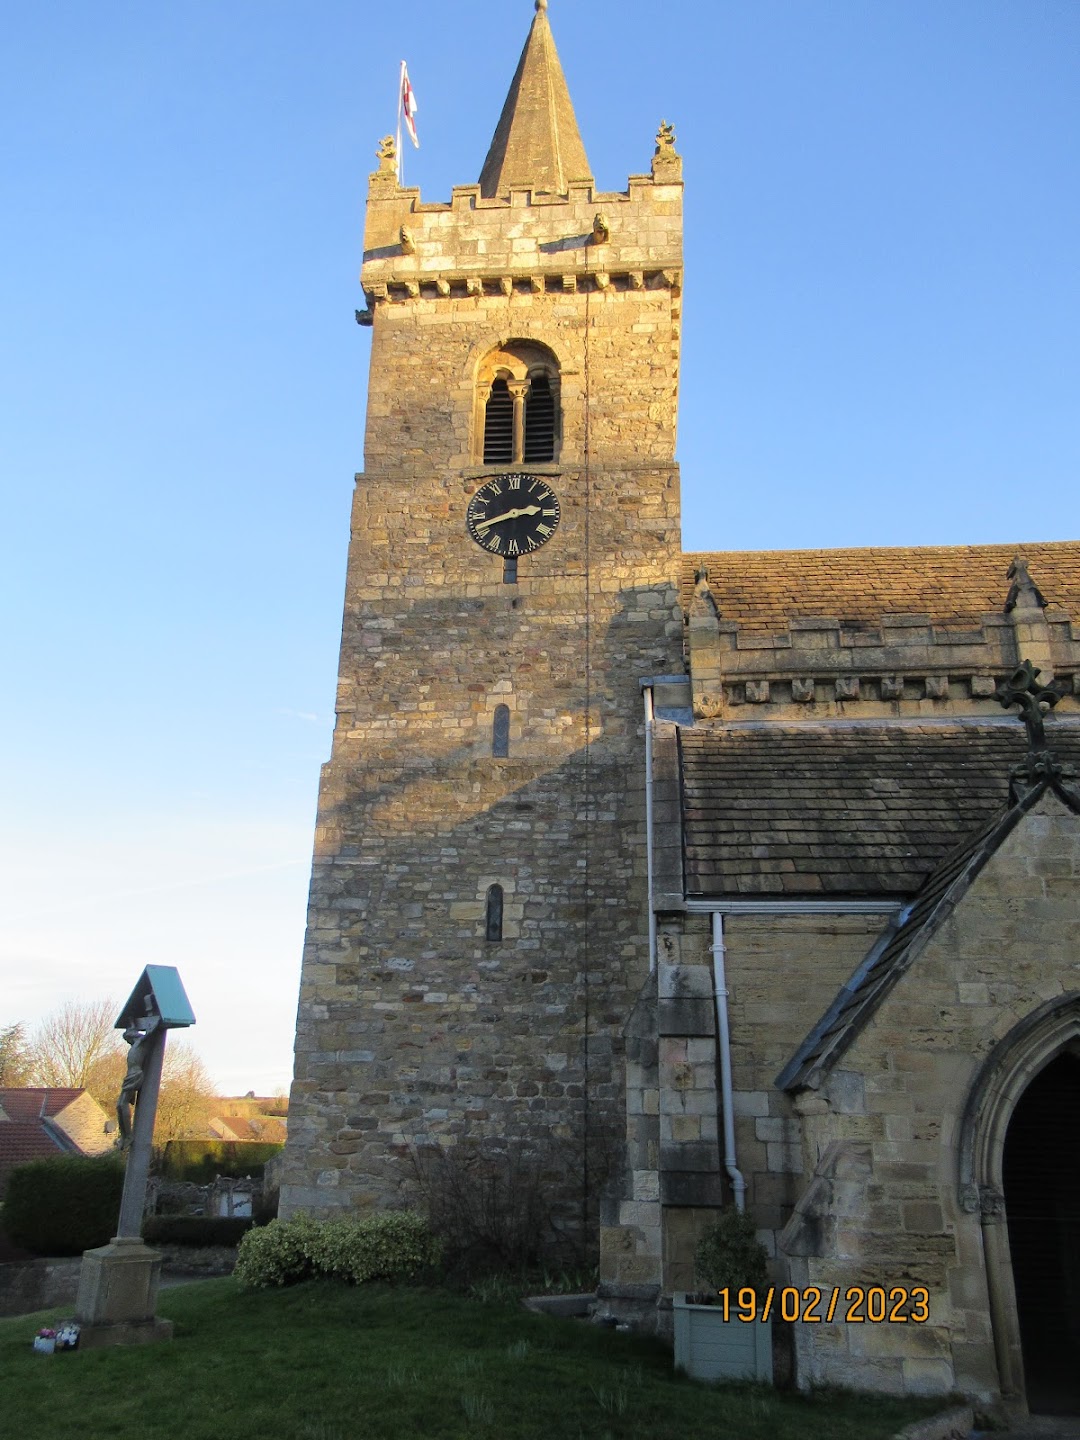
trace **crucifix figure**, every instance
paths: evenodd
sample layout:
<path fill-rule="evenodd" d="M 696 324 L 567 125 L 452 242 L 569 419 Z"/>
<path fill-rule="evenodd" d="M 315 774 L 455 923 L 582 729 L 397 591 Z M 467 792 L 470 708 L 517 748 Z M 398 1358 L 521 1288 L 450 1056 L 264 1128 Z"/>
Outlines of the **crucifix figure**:
<path fill-rule="evenodd" d="M 116 1106 L 119 1129 L 117 1145 L 120 1150 L 128 1150 L 132 1142 L 132 1107 L 136 1105 L 144 1081 L 146 1065 L 151 1050 L 155 1044 L 156 1032 L 161 1022 L 160 1016 L 155 1013 L 149 1013 L 145 1017 L 128 1025 L 123 1032 L 123 1038 L 129 1046 L 127 1070 L 120 1091 Z M 147 1011 L 152 1012 L 152 1001 L 148 998 Z"/>

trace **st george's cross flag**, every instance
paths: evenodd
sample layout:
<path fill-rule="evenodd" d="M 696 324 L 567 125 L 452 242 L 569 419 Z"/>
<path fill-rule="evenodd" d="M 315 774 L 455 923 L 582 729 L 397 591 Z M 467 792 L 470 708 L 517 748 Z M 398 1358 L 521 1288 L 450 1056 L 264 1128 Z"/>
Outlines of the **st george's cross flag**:
<path fill-rule="evenodd" d="M 405 60 L 401 64 L 400 107 L 405 124 L 414 147 L 419 148 L 419 143 L 414 118 L 418 109 L 416 98 L 409 79 Z"/>

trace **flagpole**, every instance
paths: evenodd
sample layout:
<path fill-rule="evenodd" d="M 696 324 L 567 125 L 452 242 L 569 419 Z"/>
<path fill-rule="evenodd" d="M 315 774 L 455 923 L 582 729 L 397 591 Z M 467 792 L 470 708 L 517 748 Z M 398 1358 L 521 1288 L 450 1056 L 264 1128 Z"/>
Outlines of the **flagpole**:
<path fill-rule="evenodd" d="M 406 68 L 406 63 L 403 59 L 400 66 L 398 89 L 396 142 L 397 158 L 397 182 L 400 187 L 403 183 L 403 158 L 402 135 L 402 111 L 404 100 L 404 80 Z"/>

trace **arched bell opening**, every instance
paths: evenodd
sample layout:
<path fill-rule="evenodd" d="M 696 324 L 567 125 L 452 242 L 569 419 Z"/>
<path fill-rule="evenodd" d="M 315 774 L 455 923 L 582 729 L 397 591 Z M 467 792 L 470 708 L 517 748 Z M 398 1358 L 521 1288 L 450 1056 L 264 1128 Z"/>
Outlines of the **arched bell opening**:
<path fill-rule="evenodd" d="M 560 365 L 552 350 L 536 341 L 512 340 L 489 352 L 479 362 L 476 377 L 476 398 L 474 454 L 486 465 L 547 464 L 557 460 L 561 432 Z"/>

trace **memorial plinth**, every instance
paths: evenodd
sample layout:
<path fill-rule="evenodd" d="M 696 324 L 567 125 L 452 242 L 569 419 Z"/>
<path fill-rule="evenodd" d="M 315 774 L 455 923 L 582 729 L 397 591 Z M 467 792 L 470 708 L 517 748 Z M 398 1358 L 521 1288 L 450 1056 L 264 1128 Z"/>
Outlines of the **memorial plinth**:
<path fill-rule="evenodd" d="M 155 1316 L 162 1258 L 160 1253 L 146 1246 L 141 1239 L 117 1236 L 108 1245 L 84 1252 L 77 1299 L 77 1322 L 80 1326 L 80 1348 L 138 1344 L 172 1338 L 173 1322 Z"/>

